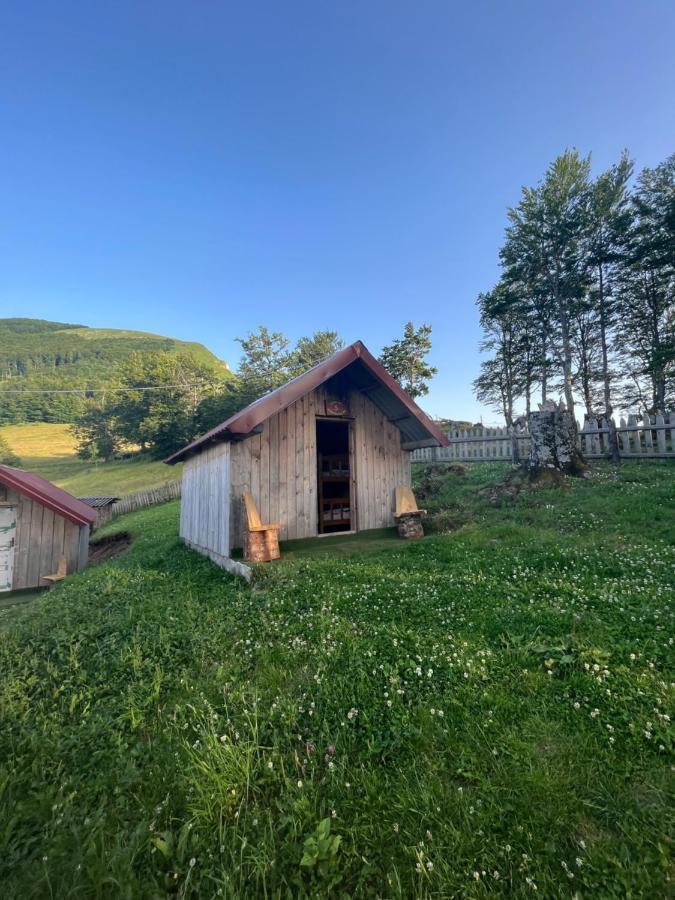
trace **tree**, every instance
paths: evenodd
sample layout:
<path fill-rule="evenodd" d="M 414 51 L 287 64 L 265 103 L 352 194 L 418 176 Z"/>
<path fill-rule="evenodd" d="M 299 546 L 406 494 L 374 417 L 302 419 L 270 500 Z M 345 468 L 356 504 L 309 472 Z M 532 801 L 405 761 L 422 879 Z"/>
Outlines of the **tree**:
<path fill-rule="evenodd" d="M 119 386 L 123 388 L 110 412 L 119 438 L 129 444 L 137 444 L 143 449 L 149 448 L 153 456 L 162 458 L 190 441 L 196 434 L 197 412 L 200 404 L 207 396 L 217 393 L 221 386 L 220 381 L 214 381 L 213 370 L 202 365 L 188 354 L 173 354 L 163 350 L 147 354 L 133 353 L 118 371 Z"/>
<path fill-rule="evenodd" d="M 590 294 L 591 305 L 596 311 L 601 360 L 600 359 L 603 394 L 603 412 L 610 429 L 609 438 L 611 458 L 618 463 L 620 459 L 617 435 L 613 420 L 612 383 L 615 375 L 610 365 L 610 337 L 616 324 L 618 295 L 615 285 L 631 216 L 628 183 L 633 170 L 633 165 L 626 151 L 620 161 L 598 177 L 592 184 L 590 193 L 588 225 L 589 235 L 589 253 L 588 264 L 591 272 L 592 284 Z"/>
<path fill-rule="evenodd" d="M 601 360 L 599 318 L 596 310 L 589 305 L 577 309 L 574 316 L 572 334 L 572 350 L 574 367 L 573 374 L 574 383 L 580 387 L 586 413 L 589 417 L 594 415 L 597 405 L 596 401 L 598 396 L 597 386 L 601 379 Z"/>
<path fill-rule="evenodd" d="M 584 242 L 589 192 L 590 158 L 582 158 L 577 150 L 567 150 L 550 165 L 542 182 L 536 188 L 524 188 L 519 206 L 508 211 L 507 239 L 501 255 L 511 278 L 522 280 L 532 288 L 532 296 L 545 305 L 559 334 L 558 356 L 567 408 L 572 415 L 574 410 L 572 328 L 576 305 L 584 294 L 586 274 Z"/>
<path fill-rule="evenodd" d="M 94 401 L 88 404 L 70 429 L 77 441 L 76 453 L 80 458 L 88 460 L 96 460 L 111 461 L 120 447 L 121 439 L 116 429 L 116 422 L 105 405 L 105 401 L 99 402 Z"/>
<path fill-rule="evenodd" d="M 243 405 L 282 385 L 291 375 L 292 356 L 288 349 L 289 340 L 282 332 L 270 332 L 267 327 L 261 325 L 256 332 L 249 332 L 246 338 L 235 338 L 241 346 L 244 354 L 238 368 Z"/>
<path fill-rule="evenodd" d="M 21 462 L 19 457 L 12 451 L 4 437 L 0 435 L 0 464 L 11 466 L 20 466 Z"/>
<path fill-rule="evenodd" d="M 512 427 L 514 418 L 514 403 L 521 394 L 524 386 L 524 372 L 521 365 L 522 361 L 516 303 L 509 298 L 508 291 L 504 285 L 500 285 L 491 292 L 479 295 L 478 302 L 481 313 L 481 324 L 485 335 L 480 350 L 493 353 L 491 357 L 481 362 L 481 373 L 474 382 L 474 390 L 478 400 L 501 412 L 508 427 Z"/>
<path fill-rule="evenodd" d="M 436 368 L 429 365 L 425 360 L 431 349 L 431 326 L 423 324 L 416 330 L 412 321 L 405 325 L 403 338 L 395 340 L 389 345 L 384 347 L 379 360 L 386 369 L 402 386 L 407 393 L 413 398 L 428 394 L 427 380 L 431 379 L 437 372 Z"/>
<path fill-rule="evenodd" d="M 643 393 L 642 380 L 647 379 L 651 396 L 649 405 L 653 411 L 664 410 L 672 388 L 675 375 L 675 336 L 673 328 L 673 306 L 675 302 L 675 154 L 658 167 L 642 170 L 633 199 L 634 219 L 627 236 L 625 254 L 620 276 L 620 304 L 621 330 L 617 337 L 617 343 L 635 389 L 627 391 L 627 399 L 636 399 Z"/>
<path fill-rule="evenodd" d="M 291 355 L 290 364 L 291 375 L 296 376 L 306 371 L 344 347 L 344 342 L 339 336 L 337 332 L 332 330 L 318 330 L 310 337 L 300 337 Z"/>

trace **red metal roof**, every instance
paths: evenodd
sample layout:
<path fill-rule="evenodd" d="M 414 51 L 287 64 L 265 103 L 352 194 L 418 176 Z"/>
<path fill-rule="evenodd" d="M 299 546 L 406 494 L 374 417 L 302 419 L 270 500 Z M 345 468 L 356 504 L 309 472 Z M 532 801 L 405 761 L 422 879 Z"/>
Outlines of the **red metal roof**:
<path fill-rule="evenodd" d="M 450 443 L 446 436 L 418 406 L 381 364 L 367 349 L 361 341 L 357 341 L 329 357 L 311 369 L 291 380 L 279 388 L 265 395 L 175 453 L 165 460 L 168 464 L 175 464 L 214 440 L 225 440 L 245 437 L 268 418 L 286 408 L 358 360 L 365 366 L 386 391 L 390 393 L 422 427 L 431 444 L 446 446 Z"/>
<path fill-rule="evenodd" d="M 96 521 L 97 515 L 93 509 L 77 498 L 34 473 L 5 465 L 0 465 L 0 483 L 30 498 L 72 522 L 81 525 L 91 525 Z"/>

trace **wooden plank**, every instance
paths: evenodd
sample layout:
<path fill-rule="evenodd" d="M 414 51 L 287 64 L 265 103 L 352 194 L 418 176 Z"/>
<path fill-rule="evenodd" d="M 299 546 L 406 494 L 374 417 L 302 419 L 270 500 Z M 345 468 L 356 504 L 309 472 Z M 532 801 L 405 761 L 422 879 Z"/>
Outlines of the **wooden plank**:
<path fill-rule="evenodd" d="M 661 455 L 666 453 L 666 443 L 665 420 L 663 414 L 657 414 L 655 417 L 655 427 L 658 451 Z"/>
<path fill-rule="evenodd" d="M 58 568 L 58 558 L 54 566 L 53 553 L 53 538 L 55 514 L 51 509 L 43 508 L 43 515 L 40 542 L 39 547 L 35 548 L 35 552 L 39 554 L 39 570 L 40 580 L 43 575 L 50 575 L 56 573 Z"/>
<path fill-rule="evenodd" d="M 28 553 L 28 558 L 27 587 L 39 586 L 40 582 L 40 551 L 42 527 L 42 522 L 44 511 L 44 507 L 34 500 L 31 504 L 30 517 L 30 527 Z"/>
<path fill-rule="evenodd" d="M 60 516 L 55 516 L 52 537 L 51 560 L 52 565 L 50 571 L 43 574 L 50 574 L 57 571 L 59 562 L 65 554 L 65 540 L 66 520 Z"/>
<path fill-rule="evenodd" d="M 268 422 L 269 430 L 268 436 L 269 444 L 269 517 L 266 521 L 270 522 L 283 524 L 280 515 L 280 482 L 279 435 L 279 415 L 277 414 L 270 418 Z"/>
<path fill-rule="evenodd" d="M 9 491 L 7 497 L 10 502 L 14 498 L 16 502 L 16 537 L 14 561 L 13 589 L 21 589 L 27 587 L 28 554 L 30 533 L 30 501 L 26 498 Z"/>
<path fill-rule="evenodd" d="M 287 410 L 283 410 L 276 416 L 278 429 L 277 443 L 279 491 L 277 519 L 282 527 L 279 535 L 282 540 L 287 539 L 289 526 L 288 497 L 288 419 Z"/>
<path fill-rule="evenodd" d="M 297 413 L 296 404 L 291 404 L 287 409 L 288 438 L 287 445 L 287 502 L 288 524 L 288 537 L 293 540 L 298 536 L 297 525 L 296 474 L 296 417 Z"/>
<path fill-rule="evenodd" d="M 296 536 L 299 538 L 307 536 L 305 529 L 304 488 L 304 428 L 305 424 L 302 398 L 295 402 L 295 467 L 294 471 L 295 489 L 296 531 Z"/>
<path fill-rule="evenodd" d="M 276 522 L 276 519 L 272 519 L 270 509 L 270 425 L 269 420 L 263 423 L 260 439 L 261 454 L 260 455 L 260 501 L 258 509 L 263 522 Z"/>
<path fill-rule="evenodd" d="M 79 525 L 66 521 L 65 525 L 64 554 L 67 566 L 66 570 L 68 575 L 75 573 L 77 571 L 79 555 Z M 47 575 L 52 573 L 43 573 Z"/>
<path fill-rule="evenodd" d="M 86 525 L 81 525 L 79 528 L 79 540 L 78 559 L 77 570 L 80 571 L 84 569 L 88 561 L 89 545 L 90 527 Z"/>

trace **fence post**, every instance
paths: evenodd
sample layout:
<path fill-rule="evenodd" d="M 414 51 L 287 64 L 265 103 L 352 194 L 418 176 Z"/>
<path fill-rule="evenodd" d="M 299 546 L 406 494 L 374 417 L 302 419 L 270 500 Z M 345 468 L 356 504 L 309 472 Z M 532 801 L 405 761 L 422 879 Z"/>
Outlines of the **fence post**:
<path fill-rule="evenodd" d="M 653 443 L 651 423 L 651 415 L 646 411 L 643 415 L 644 430 L 643 428 L 645 443 L 645 452 L 650 456 L 653 452 Z"/>

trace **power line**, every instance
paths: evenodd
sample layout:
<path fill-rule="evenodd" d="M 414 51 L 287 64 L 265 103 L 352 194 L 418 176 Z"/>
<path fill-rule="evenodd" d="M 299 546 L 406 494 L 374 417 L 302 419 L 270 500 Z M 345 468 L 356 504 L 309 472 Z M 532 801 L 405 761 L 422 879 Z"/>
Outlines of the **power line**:
<path fill-rule="evenodd" d="M 181 388 L 180 389 L 212 386 L 222 384 L 218 381 L 212 382 L 175 384 L 122 388 L 114 388 L 110 387 L 104 388 L 55 389 L 11 389 L 7 390 L 0 388 L 0 397 L 4 394 L 78 394 L 101 393 L 138 392 L 167 390 Z"/>

